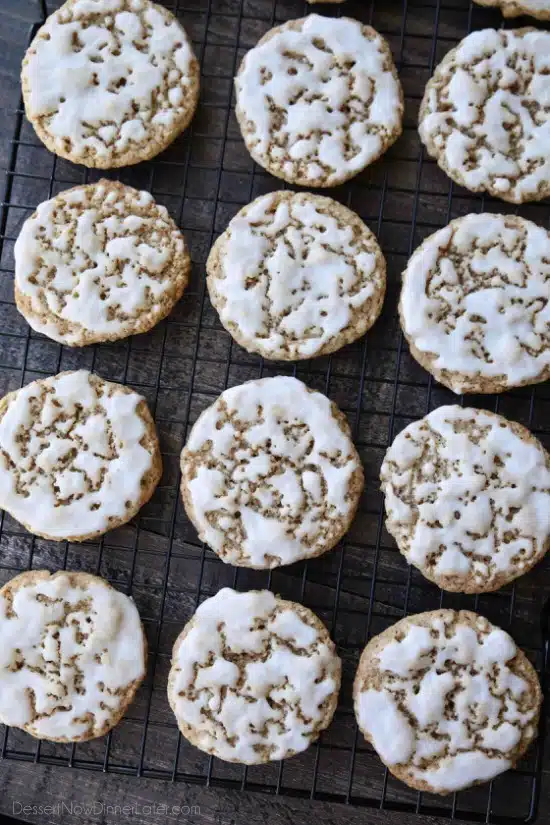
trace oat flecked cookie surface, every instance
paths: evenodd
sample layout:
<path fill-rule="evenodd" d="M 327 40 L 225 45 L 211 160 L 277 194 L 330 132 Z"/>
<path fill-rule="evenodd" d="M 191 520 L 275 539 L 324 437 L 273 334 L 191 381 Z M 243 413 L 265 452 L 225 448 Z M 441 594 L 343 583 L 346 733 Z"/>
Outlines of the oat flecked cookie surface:
<path fill-rule="evenodd" d="M 235 565 L 260 569 L 271 568 L 320 555 L 333 547 L 348 529 L 355 514 L 363 487 L 363 473 L 360 459 L 351 439 L 347 420 L 334 404 L 322 394 L 311 390 L 295 378 L 279 376 L 249 382 L 226 390 L 217 401 L 202 413 L 191 432 L 181 458 L 182 479 L 181 490 L 186 511 L 202 539 L 225 561 Z"/>
<path fill-rule="evenodd" d="M 550 541 L 550 456 L 527 429 L 494 413 L 457 406 L 444 406 L 406 427 L 395 439 L 387 452 L 381 468 L 382 489 L 385 493 L 386 525 L 406 559 L 427 577 L 446 590 L 475 593 L 496 590 L 529 570 L 544 556 Z"/>
<path fill-rule="evenodd" d="M 491 393 L 547 380 L 550 376 L 550 234 L 543 228 L 517 215 L 470 214 L 457 219 L 427 238 L 411 257 L 404 273 L 399 309 L 402 327 L 412 355 L 443 384 L 457 393 Z"/>
<path fill-rule="evenodd" d="M 248 350 L 272 359 L 297 360 L 329 353 L 362 336 L 374 323 L 382 307 L 386 282 L 386 264 L 376 238 L 356 214 L 332 199 L 311 194 L 280 191 L 259 197 L 236 215 L 214 245 L 207 262 L 209 294 L 224 326 L 238 342 Z"/>
<path fill-rule="evenodd" d="M 96 537 L 130 520 L 151 496 L 161 476 L 162 462 L 155 426 L 144 398 L 125 386 L 105 381 L 83 369 L 35 381 L 0 399 L 0 506 L 35 535 L 55 540 L 82 541 Z"/>
<path fill-rule="evenodd" d="M 328 18 L 312 14 L 305 18 L 289 21 L 269 31 L 244 58 L 235 80 L 236 98 L 236 115 L 247 147 L 254 160 L 272 174 L 289 182 L 306 186 L 325 187 L 334 186 L 351 178 L 383 154 L 402 132 L 403 95 L 388 43 L 373 29 L 350 18 Z"/>
<path fill-rule="evenodd" d="M 104 580 L 90 574 L 60 571 L 52 575 L 46 571 L 27 571 L 7 582 L 0 591 L 0 721 L 4 724 L 23 729 L 34 737 L 62 742 L 84 741 L 104 735 L 117 724 L 131 702 L 146 672 L 146 640 L 136 606 L 130 598 L 114 589 Z"/>
<path fill-rule="evenodd" d="M 169 313 L 184 291 L 190 271 L 190 258 L 183 238 L 164 206 L 157 205 L 150 194 L 112 181 L 102 180 L 97 183 L 77 187 L 63 192 L 39 205 L 35 213 L 25 222 L 15 245 L 15 295 L 17 307 L 33 329 L 69 346 L 79 346 L 104 341 L 110 341 L 147 331 Z"/>
<path fill-rule="evenodd" d="M 182 734 L 195 746 L 226 761 L 253 764 L 286 758 L 305 750 L 331 722 L 337 704 L 341 675 L 341 663 L 326 628 L 314 613 L 300 604 L 280 599 L 267 590 L 242 593 L 226 587 L 201 604 L 176 640 L 168 682 L 168 698 Z"/>
<path fill-rule="evenodd" d="M 145 0 L 69 0 L 49 17 L 33 39 L 24 59 L 21 78 L 26 113 L 38 136 L 51 152 L 74 162 L 103 169 L 130 165 L 153 157 L 166 148 L 189 123 L 197 105 L 199 90 L 199 66 L 185 31 L 173 15 L 162 6 Z"/>
<path fill-rule="evenodd" d="M 454 181 L 475 192 L 485 192 L 513 203 L 542 199 L 550 193 L 550 157 L 548 151 L 548 133 L 550 126 L 550 109 L 547 104 L 550 94 L 550 32 L 526 28 L 514 30 L 487 29 L 471 33 L 454 49 L 446 55 L 427 84 L 419 115 L 419 134 L 429 153 Z"/>
<path fill-rule="evenodd" d="M 475 613 L 441 609 L 404 618 L 370 641 L 361 657 L 353 688 L 356 717 L 361 730 L 392 774 L 415 789 L 444 795 L 490 780 L 513 766 L 536 737 L 542 694 L 538 678 L 533 666 L 507 633 Z"/>
<path fill-rule="evenodd" d="M 510 18 L 522 15 L 527 15 L 542 20 L 546 20 L 550 19 L 550 4 L 549 0 L 473 0 L 479 5 L 486 6 L 497 7 L 505 18 Z"/>

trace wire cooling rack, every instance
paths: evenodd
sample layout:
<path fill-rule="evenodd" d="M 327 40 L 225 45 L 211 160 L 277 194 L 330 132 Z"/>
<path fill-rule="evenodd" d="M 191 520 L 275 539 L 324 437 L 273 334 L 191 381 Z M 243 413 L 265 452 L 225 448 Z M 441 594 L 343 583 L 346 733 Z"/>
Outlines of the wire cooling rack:
<path fill-rule="evenodd" d="M 486 785 L 445 798 L 414 792 L 391 777 L 355 728 L 350 689 L 359 655 L 368 638 L 405 615 L 442 606 L 477 610 L 512 633 L 544 678 L 548 668 L 548 612 L 543 609 L 550 590 L 550 566 L 548 562 L 502 591 L 478 597 L 444 593 L 407 565 L 384 528 L 378 473 L 385 448 L 404 426 L 437 406 L 457 401 L 412 360 L 399 332 L 396 311 L 400 274 L 409 255 L 424 237 L 457 216 L 474 211 L 511 211 L 507 204 L 475 196 L 453 185 L 422 152 L 416 129 L 417 110 L 426 81 L 443 55 L 472 29 L 502 25 L 500 15 L 459 0 L 380 0 L 313 7 L 324 14 L 345 13 L 375 26 L 390 42 L 407 98 L 404 135 L 379 163 L 329 193 L 359 213 L 378 236 L 388 263 L 388 291 L 382 316 L 366 337 L 336 354 L 290 367 L 247 354 L 222 329 L 205 289 L 204 263 L 212 243 L 242 204 L 282 185 L 251 162 L 240 136 L 232 108 L 232 79 L 244 53 L 274 24 L 308 13 L 303 0 L 190 0 L 168 4 L 192 36 L 202 69 L 200 105 L 190 129 L 156 160 L 109 175 L 152 192 L 183 228 L 195 262 L 190 287 L 170 317 L 150 332 L 116 344 L 69 350 L 32 332 L 13 303 L 13 245 L 22 223 L 39 202 L 72 185 L 97 179 L 99 175 L 54 157 L 38 142 L 19 105 L 3 117 L 3 193 L 0 227 L 0 394 L 59 370 L 86 367 L 109 379 L 130 384 L 147 397 L 159 427 L 165 470 L 160 487 L 134 523 L 90 544 L 51 543 L 31 536 L 5 514 L 0 524 L 0 572 L 2 582 L 26 568 L 73 569 L 98 573 L 134 597 L 146 627 L 151 652 L 148 677 L 123 722 L 105 738 L 72 746 L 37 742 L 18 730 L 4 729 L 0 743 L 3 758 L 338 802 L 505 825 L 535 821 L 543 771 L 544 714 L 538 743 L 516 769 Z M 358 515 L 344 542 L 323 557 L 268 573 L 231 568 L 200 543 L 185 515 L 178 492 L 178 457 L 191 423 L 227 387 L 249 379 L 281 373 L 294 374 L 331 397 L 347 414 L 366 470 L 366 489 Z M 345 665 L 340 705 L 330 729 L 304 753 L 283 763 L 245 768 L 205 756 L 180 737 L 165 695 L 172 643 L 199 602 L 226 585 L 242 589 L 264 586 L 314 609 L 330 629 Z M 467 397 L 468 404 L 487 407 L 526 424 L 550 448 L 550 388 L 548 384 L 491 397 Z M 549 206 L 534 203 L 521 209 L 521 214 L 548 227 Z M 27 2 L 36 21 L 29 36 L 58 4 Z"/>

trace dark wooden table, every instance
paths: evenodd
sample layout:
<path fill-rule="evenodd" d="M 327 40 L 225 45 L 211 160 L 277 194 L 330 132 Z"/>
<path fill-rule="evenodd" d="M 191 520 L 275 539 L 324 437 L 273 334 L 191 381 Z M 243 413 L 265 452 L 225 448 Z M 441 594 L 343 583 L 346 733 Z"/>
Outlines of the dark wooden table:
<path fill-rule="evenodd" d="M 223 825 L 250 825 L 267 822 L 271 825 L 310 825 L 314 820 L 329 825 L 410 825 L 421 820 L 413 815 L 366 809 L 359 810 L 347 807 L 280 797 L 220 790 L 177 783 L 47 766 L 9 760 L 0 761 L 0 813 L 26 821 L 46 823 L 122 823 L 126 822 L 162 825 L 167 822 L 216 823 Z M 17 107 L 19 98 L 19 69 L 22 54 L 26 45 L 30 25 L 37 17 L 38 2 L 31 0 L 0 0 L 0 190 L 3 186 L 10 149 L 11 123 L 9 115 Z M 550 777 L 549 762 L 546 756 L 538 824 L 545 825 L 550 821 Z M 538 588 L 550 593 L 548 573 L 538 581 Z M 443 825 L 447 820 L 423 816 L 425 825 Z"/>
<path fill-rule="evenodd" d="M 80 771 L 4 762 L 0 765 L 1 782 L 0 813 L 30 822 L 90 825 L 101 823 L 105 825 L 168 825 L 174 821 L 201 825 L 312 825 L 315 821 L 327 825 L 421 825 L 443 825 L 446 820 L 370 810 L 357 810 L 341 805 L 335 805 L 254 794 L 206 789 L 182 784 L 173 785 L 152 780 L 98 775 Z M 542 816 L 539 821 L 542 825 L 548 821 Z M 178 811 L 169 810 L 176 805 Z"/>

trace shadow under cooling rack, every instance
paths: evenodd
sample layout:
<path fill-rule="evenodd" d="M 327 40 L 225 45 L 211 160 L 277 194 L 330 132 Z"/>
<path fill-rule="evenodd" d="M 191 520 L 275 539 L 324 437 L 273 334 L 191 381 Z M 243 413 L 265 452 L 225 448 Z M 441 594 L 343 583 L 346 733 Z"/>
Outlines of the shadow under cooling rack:
<path fill-rule="evenodd" d="M 0 221 L 0 396 L 39 376 L 82 367 L 134 387 L 147 397 L 159 429 L 165 470 L 161 485 L 134 523 L 84 545 L 49 542 L 29 535 L 5 514 L 0 521 L 0 582 L 28 568 L 87 570 L 101 575 L 134 598 L 144 622 L 151 651 L 148 676 L 124 720 L 105 738 L 75 745 L 38 742 L 16 729 L 4 729 L 0 755 L 8 759 L 322 800 L 501 825 L 517 825 L 535 820 L 544 766 L 544 713 L 539 741 L 515 769 L 485 785 L 444 798 L 412 791 L 391 777 L 357 731 L 351 701 L 351 685 L 361 649 L 369 638 L 405 615 L 444 606 L 477 610 L 511 633 L 536 666 L 544 683 L 548 668 L 548 621 L 542 605 L 550 592 L 549 561 L 514 584 L 494 594 L 472 596 L 444 593 L 407 565 L 384 528 L 378 473 L 384 450 L 403 426 L 442 404 L 456 402 L 456 397 L 436 383 L 412 360 L 400 334 L 396 311 L 400 274 L 409 255 L 424 237 L 451 219 L 471 211 L 503 211 L 504 204 L 471 194 L 453 185 L 420 148 L 415 119 L 425 83 L 439 59 L 471 29 L 502 25 L 499 14 L 461 0 L 346 2 L 345 13 L 371 24 L 389 39 L 406 93 L 405 133 L 383 159 L 331 194 L 357 212 L 378 236 L 388 264 L 388 291 L 382 316 L 365 338 L 333 355 L 294 366 L 269 363 L 240 349 L 221 327 L 205 290 L 204 263 L 212 243 L 238 209 L 261 193 L 280 188 L 281 184 L 253 165 L 243 145 L 233 112 L 232 80 L 243 54 L 274 24 L 309 12 L 302 0 L 193 0 L 165 4 L 179 16 L 192 38 L 202 66 L 201 102 L 190 129 L 157 159 L 107 175 L 152 192 L 184 230 L 194 262 L 189 288 L 171 316 L 150 332 L 115 344 L 69 350 L 32 332 L 13 303 L 13 244 L 23 222 L 41 201 L 70 186 L 98 179 L 99 175 L 54 157 L 39 143 L 20 106 L 4 118 L 5 168 L 0 172 L 4 187 Z M 343 543 L 323 557 L 268 573 L 230 568 L 199 543 L 179 500 L 178 458 L 189 427 L 223 389 L 254 377 L 291 373 L 333 399 L 348 417 L 366 471 L 366 487 L 358 515 Z M 313 608 L 330 629 L 344 663 L 341 702 L 331 727 L 305 752 L 282 763 L 245 768 L 205 756 L 180 737 L 165 695 L 172 643 L 198 604 L 226 584 L 241 589 L 265 587 Z M 494 396 L 468 398 L 469 404 L 491 408 L 529 427 L 550 447 L 550 387 L 543 385 Z M 530 204 L 520 213 L 547 226 L 550 213 L 547 204 Z M 36 16 L 53 11 L 59 4 L 41 2 Z M 323 13 L 340 14 L 343 7 L 315 6 Z"/>

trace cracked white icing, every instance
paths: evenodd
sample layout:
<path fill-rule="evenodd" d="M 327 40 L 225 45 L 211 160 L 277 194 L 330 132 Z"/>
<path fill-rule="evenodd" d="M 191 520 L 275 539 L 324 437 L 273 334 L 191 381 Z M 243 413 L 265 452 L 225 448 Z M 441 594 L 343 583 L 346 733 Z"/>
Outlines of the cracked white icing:
<path fill-rule="evenodd" d="M 35 737 L 66 741 L 71 741 L 101 736 L 117 722 L 145 674 L 145 642 L 138 612 L 132 600 L 114 589 L 102 579 L 86 574 L 60 572 L 53 575 L 35 571 L 22 574 L 6 584 L 0 594 L 0 719 L 4 724 L 22 728 Z"/>
<path fill-rule="evenodd" d="M 0 505 L 32 532 L 55 539 L 92 537 L 129 520 L 154 489 L 160 473 L 155 465 L 159 460 L 158 445 L 148 432 L 148 422 L 138 408 L 144 401 L 140 395 L 117 384 L 107 382 L 83 369 L 32 382 L 4 399 L 0 408 Z"/>
<path fill-rule="evenodd" d="M 333 547 L 348 528 L 356 508 L 363 484 L 361 464 L 342 416 L 323 394 L 311 391 L 295 378 L 280 376 L 245 383 L 227 390 L 200 417 L 194 426 L 182 454 L 182 492 L 187 512 L 202 538 L 224 561 L 239 565 L 261 568 L 293 563 L 299 559 L 317 555 Z"/>
<path fill-rule="evenodd" d="M 359 726 L 387 765 L 409 784 L 442 793 L 448 793 L 491 778 L 510 767 L 536 735 L 536 724 L 541 698 L 536 674 L 508 634 L 473 613 L 442 610 L 406 618 L 369 643 L 362 656 L 354 688 L 355 708 Z"/>
<path fill-rule="evenodd" d="M 356 174 L 382 154 L 400 134 L 403 110 L 402 93 L 388 45 L 378 33 L 350 18 L 330 18 L 312 14 L 305 18 L 288 22 L 268 33 L 245 57 L 235 81 L 237 104 L 237 115 L 246 144 L 254 160 L 276 176 L 305 185 L 332 186 Z"/>
<path fill-rule="evenodd" d="M 470 214 L 457 219 L 425 240 L 410 259 L 404 274 L 400 305 L 401 320 L 405 336 L 421 354 L 428 354 L 429 368 L 441 382 L 456 392 L 495 391 L 543 380 L 548 376 L 550 360 L 550 236 L 546 230 L 522 217 L 487 214 Z"/>
<path fill-rule="evenodd" d="M 362 335 L 372 324 L 380 311 L 385 287 L 385 262 L 375 237 L 355 214 L 331 199 L 304 193 L 275 192 L 260 197 L 237 214 L 214 246 L 207 265 L 210 296 L 223 324 L 245 347 L 266 357 L 290 360 L 309 357 L 332 350 Z"/>
<path fill-rule="evenodd" d="M 496 589 L 531 568 L 545 554 L 550 536 L 550 459 L 541 444 L 524 429 L 495 414 L 453 406 L 444 406 L 408 426 L 397 436 L 387 452 L 381 470 L 382 489 L 386 495 L 387 528 L 409 562 L 445 589 L 481 592 Z"/>
<path fill-rule="evenodd" d="M 285 758 L 306 749 L 330 723 L 337 702 L 341 665 L 327 631 L 316 616 L 301 605 L 279 599 L 267 590 L 241 593 L 225 588 L 201 604 L 175 644 L 168 684 L 168 697 L 182 732 L 195 746 L 224 760 L 250 764 Z"/>
<path fill-rule="evenodd" d="M 87 165 L 105 168 L 133 163 L 160 152 L 186 124 L 194 108 L 198 91 L 198 71 L 195 57 L 184 29 L 167 9 L 146 0 L 70 0 L 49 17 L 32 42 L 23 64 L 22 79 L 27 115 L 50 148 L 60 154 Z"/>
<path fill-rule="evenodd" d="M 114 182 L 102 181 L 94 184 L 74 188 L 40 204 L 33 216 L 24 223 L 14 248 L 16 298 L 18 306 L 33 328 L 62 343 L 78 345 L 124 337 L 134 332 L 145 332 L 168 312 L 186 286 L 189 261 L 183 238 L 165 208 L 156 204 L 151 195 Z"/>
<path fill-rule="evenodd" d="M 495 196 L 516 203 L 545 197 L 550 190 L 550 159 L 548 153 L 548 138 L 550 126 L 550 33 L 533 29 L 503 30 L 487 29 L 471 33 L 442 60 L 428 84 L 420 110 L 419 133 L 428 150 L 452 179 L 474 191 L 486 191 Z"/>

